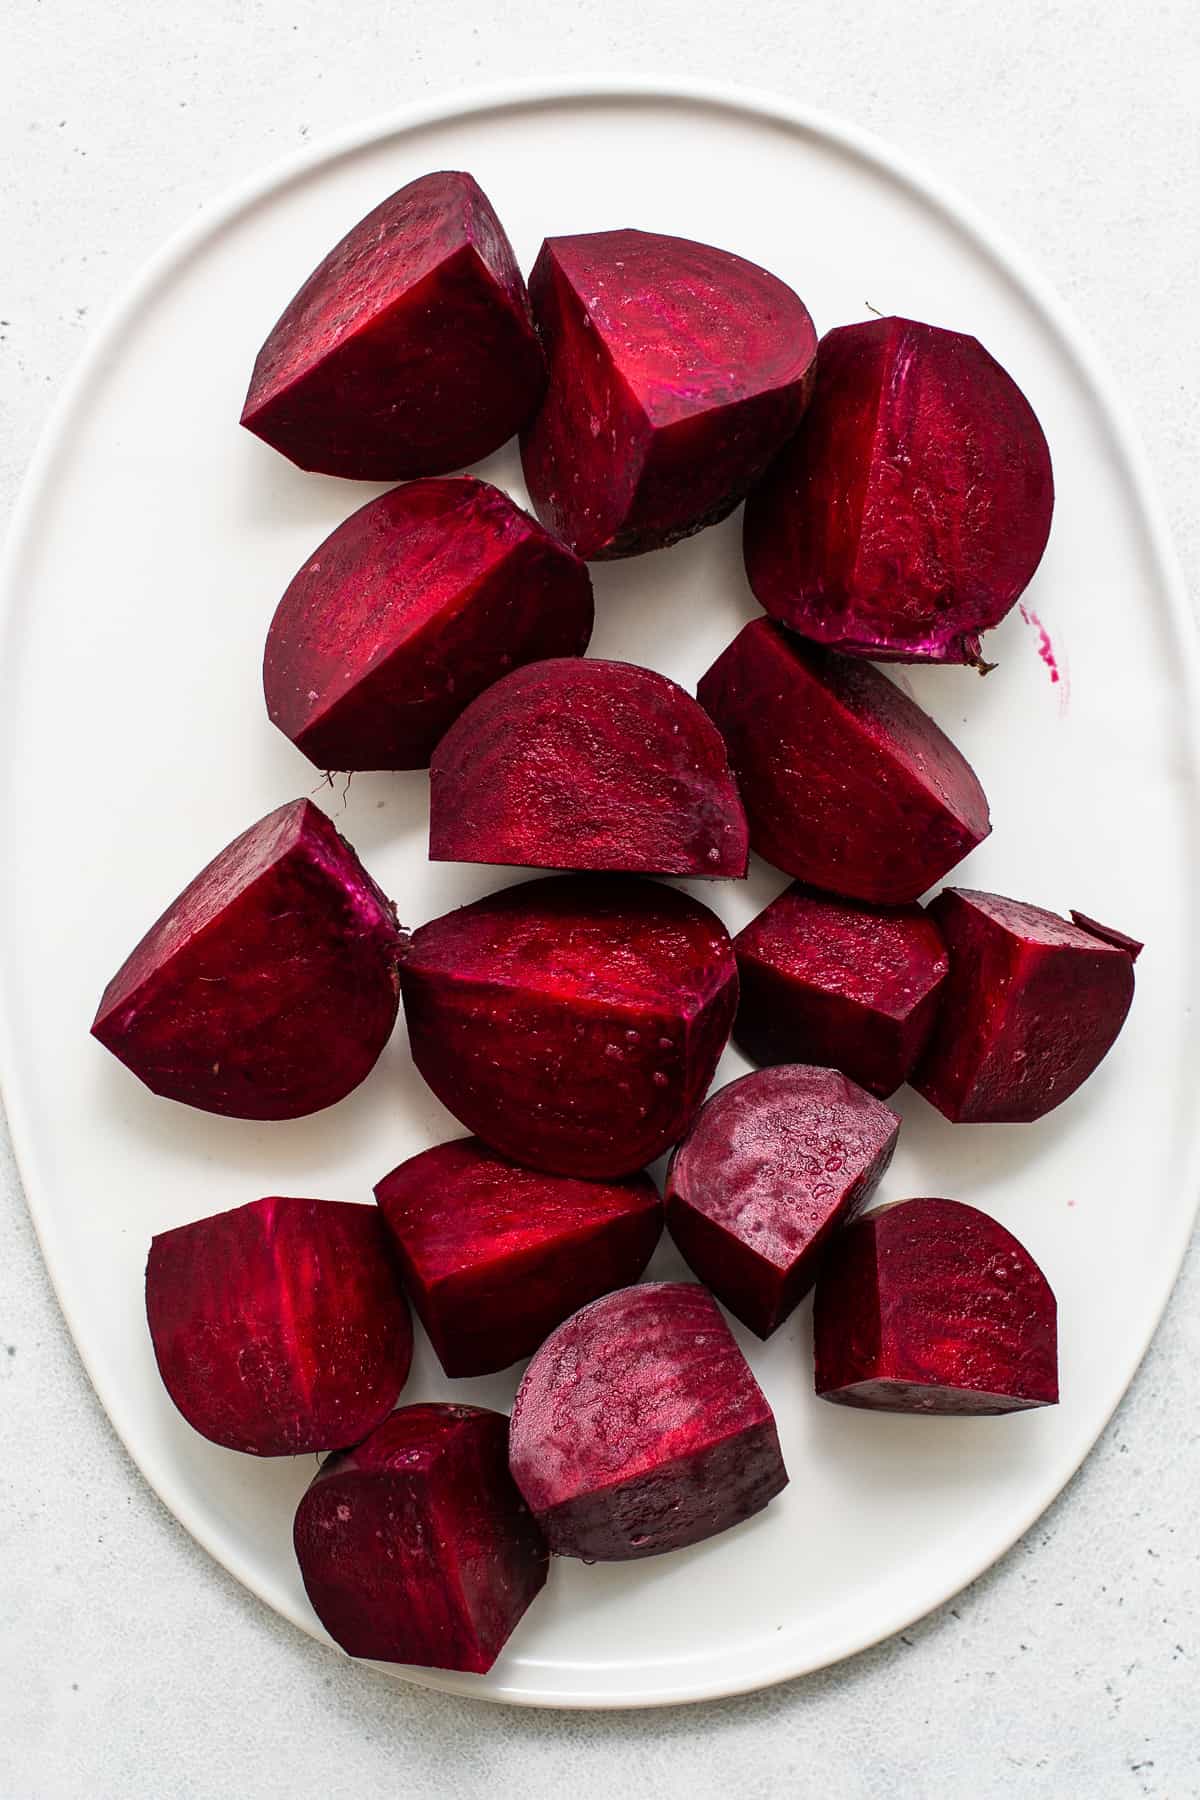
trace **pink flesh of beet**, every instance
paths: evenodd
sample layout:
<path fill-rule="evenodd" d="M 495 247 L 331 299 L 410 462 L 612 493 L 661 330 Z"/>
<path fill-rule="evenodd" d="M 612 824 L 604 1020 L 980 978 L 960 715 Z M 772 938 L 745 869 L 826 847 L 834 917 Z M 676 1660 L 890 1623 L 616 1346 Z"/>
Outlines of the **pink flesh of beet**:
<path fill-rule="evenodd" d="M 817 342 L 810 318 L 800 299 L 774 276 L 734 255 L 686 240 L 628 229 L 547 240 L 530 279 L 531 298 L 551 368 L 545 401 L 522 435 L 522 455 L 527 485 L 539 517 L 586 559 L 618 557 L 662 547 L 726 516 L 745 494 L 798 424 L 810 391 Z"/>
<path fill-rule="evenodd" d="M 354 1204 L 272 1196 L 158 1235 L 152 1242 L 146 1273 L 147 1318 L 160 1374 L 175 1406 L 200 1434 L 227 1448 L 266 1457 L 337 1449 L 358 1440 L 390 1413 L 408 1376 L 412 1347 L 411 1320 L 386 1231 L 375 1209 Z"/>
<path fill-rule="evenodd" d="M 515 665 L 552 656 L 581 656 L 594 624 L 591 585 L 585 566 L 496 488 L 464 476 L 415 482 L 372 500 L 333 531 L 292 581 L 279 604 L 268 635 L 264 664 L 266 705 L 272 721 L 322 770 L 408 769 L 427 766 L 437 741 L 476 696 Z"/>
<path fill-rule="evenodd" d="M 293 1118 L 319 1110 L 343 1098 L 368 1075 L 392 1032 L 398 1005 L 397 963 L 404 941 L 393 908 L 324 814 L 305 799 L 278 808 L 236 839 L 197 876 L 143 938 L 105 989 L 91 1032 L 155 1093 L 216 1113 L 259 1119 Z"/>
<path fill-rule="evenodd" d="M 638 1280 L 662 1231 L 662 1209 L 657 1190 L 646 1174 L 606 1184 L 529 1171 L 490 1152 L 475 1138 L 440 1145 L 406 1161 L 375 1187 L 377 1201 L 395 1242 L 408 1291 L 448 1376 L 476 1376 L 499 1370 L 534 1352 L 554 1327 L 588 1301 Z"/>
<path fill-rule="evenodd" d="M 601 1179 L 638 1172 L 679 1138 L 704 1097 L 731 1028 L 738 983 L 731 943 L 720 921 L 703 905 L 677 890 L 632 878 L 566 877 L 517 885 L 432 921 L 415 933 L 400 973 L 413 1062 L 440 1100 L 466 1127 L 499 1152 L 534 1169 Z"/>
<path fill-rule="evenodd" d="M 724 734 L 749 820 L 751 847 L 773 865 L 824 890 L 881 904 L 912 903 L 991 831 L 986 798 L 970 766 L 928 715 L 874 667 L 803 642 L 763 618 L 746 625 L 699 683 L 698 698 Z"/>
<path fill-rule="evenodd" d="M 973 663 L 980 659 L 980 634 L 1003 619 L 1032 578 L 1046 545 L 1053 507 L 1053 481 L 1046 441 L 1034 413 L 1016 384 L 973 337 L 892 317 L 833 330 L 821 340 L 813 399 L 797 434 L 748 503 L 745 522 L 745 565 L 754 592 L 769 614 L 796 631 L 840 650 L 881 660 Z"/>
<path fill-rule="evenodd" d="M 691 696 L 660 673 L 627 663 L 575 658 L 543 662 L 516 671 L 481 695 L 439 744 L 431 766 L 430 854 L 431 858 L 524 866 L 706 877 L 745 877 L 748 857 L 748 828 L 721 734 Z"/>
<path fill-rule="evenodd" d="M 354 1450 L 326 1461 L 302 1498 L 294 1520 L 294 1547 L 308 1597 L 326 1630 L 351 1656 L 485 1674 L 546 1579 L 548 1560 L 546 1545 L 507 1470 L 507 1421 L 502 1414 L 467 1406 L 422 1403 L 397 1410 Z"/>
<path fill-rule="evenodd" d="M 487 198 L 468 174 L 439 171 L 408 184 L 370 213 L 337 244 L 293 298 L 257 355 L 241 423 L 305 470 L 382 481 L 444 473 L 487 456 L 513 435 L 539 401 L 545 378 L 544 361 L 531 320 L 527 295 L 510 244 Z"/>
<path fill-rule="evenodd" d="M 782 1323 L 814 1284 L 833 1233 L 865 1203 L 892 1159 L 900 1122 L 889 1109 L 834 1069 L 784 1065 L 750 1074 L 721 1089 L 705 1103 L 671 1160 L 666 1189 L 668 1230 L 691 1268 L 732 1312 L 764 1339 Z"/>
<path fill-rule="evenodd" d="M 820 1398 L 864 1409 L 930 1414 L 999 1414 L 1058 1402 L 1056 1301 L 1043 1273 L 1018 1240 L 989 1216 L 951 1199 L 923 1198 L 898 1202 L 862 1216 L 836 1237 L 817 1284 L 814 1312 L 816 1391 Z"/>
<path fill-rule="evenodd" d="M 598 1299 L 559 1327 L 530 1362 L 514 1402 L 510 1432 L 510 1469 L 555 1553 L 595 1561 L 625 1560 L 658 1554 L 711 1537 L 759 1512 L 787 1483 L 773 1414 L 712 1297 L 696 1284 L 643 1284 Z"/>

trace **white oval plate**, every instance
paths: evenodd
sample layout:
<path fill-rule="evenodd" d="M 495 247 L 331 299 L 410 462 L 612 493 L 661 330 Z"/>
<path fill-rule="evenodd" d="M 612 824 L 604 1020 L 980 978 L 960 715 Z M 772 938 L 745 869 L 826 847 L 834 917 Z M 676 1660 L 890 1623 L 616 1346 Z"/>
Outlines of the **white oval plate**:
<path fill-rule="evenodd" d="M 1014 372 L 1046 425 L 1059 498 L 1049 551 L 1025 602 L 1050 634 L 1059 682 L 1039 655 L 1039 633 L 1015 614 L 987 642 L 1000 667 L 985 683 L 964 669 L 900 673 L 980 770 L 996 829 L 958 878 L 1060 908 L 1075 905 L 1148 939 L 1133 1014 L 1116 1049 L 1079 1096 L 1036 1127 L 952 1127 L 907 1091 L 903 1137 L 882 1197 L 939 1192 L 981 1204 L 1019 1234 L 1045 1268 L 1061 1302 L 1063 1404 L 995 1421 L 877 1417 L 814 1402 L 807 1306 L 765 1347 L 739 1333 L 776 1410 L 792 1485 L 766 1513 L 715 1541 L 644 1564 L 588 1568 L 562 1562 L 488 1679 L 415 1670 L 410 1680 L 498 1700 L 574 1706 L 646 1705 L 724 1695 L 817 1668 L 897 1631 L 985 1569 L 1054 1498 L 1093 1443 L 1140 1359 L 1177 1271 L 1197 1199 L 1196 1116 L 1197 688 L 1190 624 L 1161 518 L 1128 426 L 1078 332 L 1034 276 L 934 184 L 850 130 L 761 97 L 607 83 L 567 93 L 509 93 L 392 119 L 290 163 L 209 212 L 156 258 L 94 344 L 57 410 L 25 490 L 7 565 L 3 678 L 5 1089 L 30 1204 L 67 1321 L 114 1426 L 163 1500 L 214 1556 L 277 1611 L 318 1636 L 291 1554 L 291 1514 L 313 1461 L 260 1461 L 215 1449 L 187 1428 L 159 1386 L 144 1324 L 141 1276 L 151 1233 L 273 1191 L 361 1199 L 396 1161 L 458 1130 L 413 1073 L 402 1027 L 372 1077 L 347 1102 L 317 1118 L 269 1127 L 209 1117 L 153 1098 L 87 1036 L 101 986 L 149 921 L 211 854 L 272 805 L 316 786 L 311 768 L 266 722 L 258 681 L 262 642 L 278 593 L 319 538 L 376 490 L 299 473 L 236 425 L 256 347 L 300 280 L 330 244 L 381 197 L 430 167 L 469 167 L 493 198 L 527 268 L 543 235 L 631 224 L 701 238 L 761 261 L 800 289 L 822 330 L 877 308 L 972 331 Z M 597 569 L 596 653 L 655 665 L 690 686 L 755 607 L 742 578 L 737 518 L 669 552 Z M 319 796 L 413 924 L 499 885 L 501 874 L 425 862 L 426 776 L 364 776 Z M 513 1377 L 447 1384 L 422 1338 L 408 1394 L 510 1404 Z M 747 882 L 698 890 L 737 928 L 783 884 L 760 865 Z M 524 498 L 512 446 L 484 469 Z M 667 1247 L 652 1272 L 680 1271 Z"/>

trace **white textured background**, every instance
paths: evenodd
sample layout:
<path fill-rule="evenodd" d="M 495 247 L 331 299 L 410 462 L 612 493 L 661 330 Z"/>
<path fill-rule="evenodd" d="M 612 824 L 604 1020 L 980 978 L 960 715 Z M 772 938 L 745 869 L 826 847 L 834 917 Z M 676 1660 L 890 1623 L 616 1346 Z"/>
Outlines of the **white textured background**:
<path fill-rule="evenodd" d="M 387 1684 L 357 1670 L 269 1615 L 199 1551 L 144 1487 L 92 1396 L 45 1280 L 9 1153 L 0 1145 L 0 1800 L 272 1800 L 275 1795 L 361 1800 L 558 1800 L 709 1800 L 936 1800 L 1102 1800 L 1131 1794 L 1178 1800 L 1200 1795 L 1200 1263 L 1193 1254 L 1149 1357 L 1105 1438 L 1065 1496 L 995 1571 L 905 1635 L 833 1671 L 741 1700 L 652 1714 L 595 1716 L 507 1711 Z M 1193 0 L 887 4 L 858 0 L 600 0 L 586 10 L 562 0 L 389 0 L 5 0 L 0 19 L 0 514 L 7 515 L 48 407 L 94 320 L 164 236 L 216 192 L 305 140 L 407 101 L 512 76 L 662 70 L 771 87 L 875 129 L 956 185 L 1034 254 L 1090 327 L 1133 400 L 1193 587 L 1200 562 L 1197 414 L 1200 390 L 1200 13 Z"/>

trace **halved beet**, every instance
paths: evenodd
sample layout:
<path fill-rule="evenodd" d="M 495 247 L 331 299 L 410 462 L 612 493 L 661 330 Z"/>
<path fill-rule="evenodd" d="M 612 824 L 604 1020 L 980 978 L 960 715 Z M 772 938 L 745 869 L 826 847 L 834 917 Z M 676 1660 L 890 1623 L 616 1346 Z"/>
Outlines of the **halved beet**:
<path fill-rule="evenodd" d="M 1108 928 L 1084 928 L 1040 907 L 979 891 L 947 888 L 932 904 L 931 911 L 949 948 L 950 968 L 937 1023 L 911 1083 L 946 1116 L 956 1122 L 1026 1122 L 1038 1119 L 1073 1094 L 1103 1059 L 1118 1035 L 1133 999 L 1135 940 L 1116 941 Z"/>
<path fill-rule="evenodd" d="M 873 1094 L 886 1098 L 908 1078 L 932 1029 L 949 960 L 937 926 L 919 905 L 881 907 L 820 895 L 795 882 L 735 937 L 741 996 L 733 1034 L 742 1049 L 759 1065 L 806 1061 L 839 1069 Z"/>
<path fill-rule="evenodd" d="M 801 641 L 764 618 L 747 624 L 699 683 L 698 698 L 724 734 L 749 820 L 751 848 L 785 872 L 835 893 L 884 905 L 912 902 L 990 833 L 987 800 L 971 767 L 929 716 L 874 667 Z"/>
<path fill-rule="evenodd" d="M 648 1557 L 706 1539 L 759 1512 L 787 1484 L 773 1413 L 712 1297 L 700 1285 L 651 1283 L 621 1290 L 593 1302 L 559 1327 L 532 1359 L 516 1395 L 510 1427 L 510 1465 L 514 1477 L 555 1553 L 597 1562 Z"/>
<path fill-rule="evenodd" d="M 375 1187 L 376 1197 L 397 1249 L 406 1287 L 448 1376 L 473 1376 L 493 1372 L 531 1354 L 563 1319 L 597 1296 L 636 1281 L 652 1254 L 662 1228 L 662 1208 L 655 1184 L 644 1173 L 605 1184 L 527 1170 L 489 1151 L 478 1139 L 466 1138 L 430 1149 L 401 1164 Z"/>
<path fill-rule="evenodd" d="M 391 905 L 325 815 L 306 799 L 277 808 L 231 843 L 196 877 L 146 934 L 106 987 L 91 1032 L 156 1093 L 212 1112 L 254 1119 L 289 1119 L 316 1111 L 343 1098 L 367 1076 L 392 1033 L 398 1006 L 397 965 L 405 940 Z"/>
<path fill-rule="evenodd" d="M 867 1201 L 892 1159 L 901 1121 L 886 1107 L 835 1069 L 785 1064 L 753 1073 L 723 1087 L 705 1103 L 670 1161 L 666 1191 L 668 1230 L 693 1271 L 740 1320 L 765 1339 L 784 1321 L 814 1284 L 833 1233 Z"/>
<path fill-rule="evenodd" d="M 530 316 L 528 297 L 511 246 L 489 201 L 469 174 L 445 171 L 421 176 L 376 207 L 341 240 L 298 290 L 258 353 L 240 423 L 304 469 L 340 476 L 381 481 L 444 473 L 487 456 L 514 434 L 540 400 L 546 369 Z"/>
<path fill-rule="evenodd" d="M 1029 403 L 1006 371 L 972 337 L 897 317 L 841 327 L 821 339 L 815 392 L 800 429 L 747 505 L 744 542 L 747 573 L 759 602 L 781 623 L 836 649 L 880 660 L 979 663 L 981 633 L 1002 620 L 1032 578 L 1046 546 L 1053 507 L 1052 470 L 1045 438 Z"/>
<path fill-rule="evenodd" d="M 227 1448 L 268 1457 L 338 1449 L 359 1440 L 389 1414 L 408 1376 L 413 1329 L 388 1235 L 376 1209 L 353 1203 L 271 1196 L 155 1236 L 146 1268 L 146 1316 L 161 1377 L 174 1404 L 198 1433 Z"/>
<path fill-rule="evenodd" d="M 728 933 L 713 913 L 683 892 L 632 878 L 566 877 L 516 885 L 433 921 L 415 932 L 400 975 L 413 1061 L 436 1095 L 463 1124 L 499 1152 L 532 1168 L 592 1178 L 617 1177 L 639 1171 L 679 1138 L 702 1101 L 728 1036 L 737 996 L 736 966 Z"/>
<path fill-rule="evenodd" d="M 530 278 L 531 301 L 551 366 L 545 401 L 522 435 L 522 454 L 527 486 L 539 516 L 585 559 L 624 556 L 662 547 L 726 516 L 745 494 L 798 424 L 810 392 L 817 345 L 809 312 L 790 288 L 758 266 L 707 245 L 633 229 L 546 240 Z"/>
<path fill-rule="evenodd" d="M 507 1470 L 507 1418 L 488 1409 L 444 1404 L 418 1404 L 397 1410 L 352 1451 L 329 1459 L 315 1475 L 294 1516 L 294 1547 L 308 1597 L 325 1629 L 351 1656 L 485 1674 L 546 1579 L 549 1555 L 541 1535 Z"/>
<path fill-rule="evenodd" d="M 815 1389 L 821 1399 L 864 1409 L 926 1414 L 999 1414 L 1058 1402 L 1057 1303 L 1047 1280 L 1027 1250 L 1000 1224 L 975 1208 L 948 1199 L 920 1198 L 893 1203 L 862 1216 L 836 1237 L 817 1283 L 814 1311 Z"/>
<path fill-rule="evenodd" d="M 706 877 L 745 877 L 748 857 L 748 826 L 720 733 L 696 701 L 677 684 L 652 670 L 621 662 L 569 658 L 532 664 L 497 683 L 468 708 L 439 745 L 431 764 L 430 856 L 436 859 L 541 867 Z"/>

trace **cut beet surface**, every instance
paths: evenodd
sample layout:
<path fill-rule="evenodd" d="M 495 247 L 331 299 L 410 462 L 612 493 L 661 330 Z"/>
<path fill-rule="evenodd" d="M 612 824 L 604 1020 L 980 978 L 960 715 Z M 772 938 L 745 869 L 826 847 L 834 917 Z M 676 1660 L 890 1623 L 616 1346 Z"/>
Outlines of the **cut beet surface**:
<path fill-rule="evenodd" d="M 514 1403 L 510 1434 L 511 1471 L 555 1553 L 592 1562 L 647 1557 L 697 1542 L 748 1518 L 763 1508 L 787 1483 L 773 1414 L 715 1302 L 699 1284 L 652 1284 L 628 1288 L 595 1301 L 557 1329 L 529 1364 Z"/>

